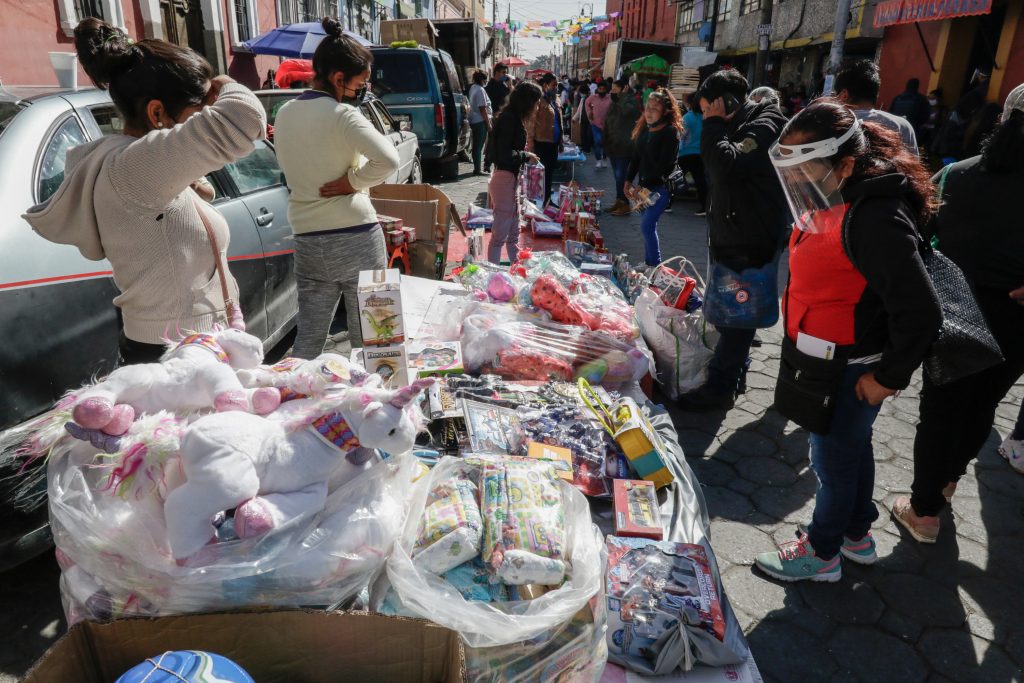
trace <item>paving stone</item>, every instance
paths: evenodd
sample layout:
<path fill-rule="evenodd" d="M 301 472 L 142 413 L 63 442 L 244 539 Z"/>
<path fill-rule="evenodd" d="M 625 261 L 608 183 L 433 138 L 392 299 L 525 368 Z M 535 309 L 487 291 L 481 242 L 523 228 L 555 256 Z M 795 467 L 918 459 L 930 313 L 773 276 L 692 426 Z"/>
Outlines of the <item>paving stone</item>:
<path fill-rule="evenodd" d="M 811 634 L 795 629 L 787 622 L 764 619 L 748 634 L 751 650 L 759 669 L 767 675 L 784 682 L 811 682 L 828 681 L 837 668 L 836 662 L 830 655 L 820 639 Z"/>
<path fill-rule="evenodd" d="M 875 470 L 875 486 L 882 488 L 890 492 L 905 493 L 909 493 L 911 485 L 912 477 L 908 475 L 907 471 L 888 463 L 876 463 Z"/>
<path fill-rule="evenodd" d="M 892 609 L 887 609 L 881 618 L 878 623 L 878 627 L 902 640 L 911 643 L 916 643 L 924 629 L 924 625 L 910 617 Z"/>
<path fill-rule="evenodd" d="M 736 476 L 732 481 L 728 482 L 727 487 L 732 490 L 743 495 L 748 496 L 759 487 L 752 482 Z"/>
<path fill-rule="evenodd" d="M 796 482 L 797 476 L 793 468 L 779 459 L 766 457 L 746 457 L 736 463 L 735 467 L 740 476 L 749 481 L 759 485 L 779 487 L 789 486 Z"/>
<path fill-rule="evenodd" d="M 882 577 L 875 583 L 875 587 L 879 592 L 887 605 L 921 622 L 932 626 L 953 627 L 961 626 L 965 622 L 967 614 L 956 591 L 934 581 L 922 577 L 909 574 L 891 574 Z"/>
<path fill-rule="evenodd" d="M 747 386 L 755 389 L 774 390 L 778 375 L 759 372 L 748 372 L 746 379 Z"/>
<path fill-rule="evenodd" d="M 864 681 L 898 681 L 902 683 L 923 682 L 928 674 L 928 668 L 912 647 L 899 639 L 876 630 L 861 627 L 841 626 L 828 641 L 830 652 L 841 668 L 855 672 Z"/>
<path fill-rule="evenodd" d="M 738 521 L 744 519 L 754 508 L 753 503 L 747 497 L 722 487 L 710 486 L 704 486 L 703 491 L 710 516 Z"/>
<path fill-rule="evenodd" d="M 917 433 L 913 423 L 908 423 L 890 415 L 879 415 L 874 422 L 873 427 L 873 431 L 900 439 L 913 439 Z"/>
<path fill-rule="evenodd" d="M 958 590 L 959 596 L 971 610 L 984 615 L 998 624 L 1002 624 L 1006 628 L 1018 625 L 1024 612 L 1024 592 L 1021 588 L 1020 577 L 1008 579 L 986 576 L 971 577 L 963 580 Z"/>
<path fill-rule="evenodd" d="M 717 451 L 720 445 L 716 437 L 712 435 L 693 430 L 680 430 L 678 434 L 678 440 L 687 458 L 700 457 L 705 457 L 712 454 Z"/>
<path fill-rule="evenodd" d="M 883 530 L 877 530 L 871 533 L 876 543 L 876 553 L 880 560 L 874 565 L 888 572 L 909 573 L 919 573 L 924 566 L 925 560 L 915 541 L 911 540 L 903 540 L 898 536 Z"/>
<path fill-rule="evenodd" d="M 745 457 L 745 456 L 734 450 L 725 447 L 721 447 L 714 455 L 714 459 L 722 461 L 731 464 L 735 464 Z"/>
<path fill-rule="evenodd" d="M 1008 655 L 1019 665 L 1024 669 L 1024 630 L 1018 630 L 1011 634 L 1006 640 L 1004 647 Z"/>
<path fill-rule="evenodd" d="M 723 486 L 728 484 L 733 481 L 738 479 L 737 473 L 730 465 L 715 459 L 696 459 L 687 461 L 700 483 L 706 486 Z"/>
<path fill-rule="evenodd" d="M 984 489 L 1015 499 L 1019 501 L 1024 500 L 1024 477 L 1014 472 L 1008 465 L 1004 471 L 997 469 L 983 469 L 978 472 L 977 479 Z"/>
<path fill-rule="evenodd" d="M 810 520 L 814 505 L 813 496 L 799 491 L 769 487 L 763 487 L 751 494 L 751 499 L 758 510 L 779 520 L 793 523 L 806 522 Z"/>
<path fill-rule="evenodd" d="M 714 550 L 717 555 L 723 557 L 735 565 L 751 565 L 756 555 L 762 552 L 769 552 L 775 550 L 775 546 L 768 534 L 747 523 L 742 523 L 720 520 L 713 520 L 711 524 L 711 534 L 714 541 Z"/>
<path fill-rule="evenodd" d="M 744 430 L 735 433 L 722 440 L 723 446 L 747 456 L 772 456 L 779 450 L 776 441 L 754 431 Z"/>
<path fill-rule="evenodd" d="M 751 402 L 765 409 L 772 407 L 774 404 L 774 392 L 766 389 L 755 389 L 749 388 L 743 396 L 744 400 Z"/>
<path fill-rule="evenodd" d="M 723 586 L 731 604 L 749 614 L 758 615 L 775 620 L 792 617 L 798 613 L 804 606 L 800 597 L 793 585 L 784 584 L 765 577 L 750 566 L 734 566 L 722 575 Z"/>
<path fill-rule="evenodd" d="M 998 643 L 997 636 L 997 629 L 994 623 L 986 617 L 980 614 L 975 613 L 968 616 L 967 623 L 968 630 L 973 635 L 988 641 Z"/>
<path fill-rule="evenodd" d="M 985 683 L 1021 681 L 1021 670 L 999 647 L 983 639 L 972 635 L 963 630 L 929 629 L 921 638 L 917 646 L 919 651 L 935 670 L 939 671 L 957 683 Z"/>
<path fill-rule="evenodd" d="M 885 609 L 885 605 L 872 586 L 863 581 L 842 580 L 838 584 L 818 583 L 803 583 L 797 584 L 801 594 L 807 604 L 830 619 L 841 624 L 850 624 L 869 625 L 879 621 Z M 850 563 L 844 563 L 845 574 Z"/>
<path fill-rule="evenodd" d="M 1009 497 L 984 491 L 979 499 L 965 498 L 956 501 L 953 511 L 958 521 L 962 520 L 985 527 L 989 536 L 1021 536 L 1024 532 L 1024 494 L 1014 497 Z M 979 479 L 985 474 L 981 472 Z"/>
<path fill-rule="evenodd" d="M 922 547 L 921 550 L 926 560 L 925 575 L 939 582 L 956 587 L 964 578 L 981 575 L 988 565 L 988 548 L 972 540 L 958 537 L 947 528 L 942 530 L 937 543 L 931 546 Z"/>

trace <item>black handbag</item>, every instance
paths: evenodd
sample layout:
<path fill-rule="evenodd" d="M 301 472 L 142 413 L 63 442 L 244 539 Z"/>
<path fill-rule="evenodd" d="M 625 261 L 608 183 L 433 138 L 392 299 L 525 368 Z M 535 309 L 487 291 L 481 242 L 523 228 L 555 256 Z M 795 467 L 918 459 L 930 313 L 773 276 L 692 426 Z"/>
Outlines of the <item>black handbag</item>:
<path fill-rule="evenodd" d="M 937 296 L 943 316 L 942 325 L 923 362 L 923 370 L 934 385 L 942 385 L 988 369 L 1004 360 L 1001 350 L 992 333 L 965 276 L 959 267 L 925 240 L 919 236 L 920 255 Z M 842 228 L 842 246 L 848 258 L 856 266 L 849 248 L 848 233 L 849 218 L 858 205 L 859 199 L 848 210 Z"/>
<path fill-rule="evenodd" d="M 829 432 L 847 364 L 847 355 L 838 353 L 831 359 L 816 358 L 799 351 L 793 341 L 784 335 L 781 352 L 779 373 L 774 396 L 774 407 L 783 416 L 812 433 L 822 435 Z"/>

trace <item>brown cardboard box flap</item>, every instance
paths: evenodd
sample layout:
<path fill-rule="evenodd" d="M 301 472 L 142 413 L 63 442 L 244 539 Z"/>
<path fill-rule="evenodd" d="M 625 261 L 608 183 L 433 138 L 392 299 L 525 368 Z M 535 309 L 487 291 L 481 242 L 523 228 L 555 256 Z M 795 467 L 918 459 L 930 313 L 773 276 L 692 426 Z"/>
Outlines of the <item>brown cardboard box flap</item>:
<path fill-rule="evenodd" d="M 417 241 L 410 246 L 411 275 L 435 279 L 436 244 L 440 242 L 446 259 L 452 221 L 456 221 L 457 229 L 464 230 L 452 201 L 445 192 L 429 184 L 383 184 L 370 189 L 371 202 L 379 213 L 402 218 L 405 225 L 417 228 Z M 432 216 L 433 233 L 422 225 L 431 221 Z"/>
<path fill-rule="evenodd" d="M 203 650 L 220 654 L 235 661 L 259 683 L 324 683 L 344 680 L 365 683 L 458 683 L 465 680 L 464 650 L 457 633 L 426 621 L 358 612 L 329 612 L 306 610 L 232 612 L 118 620 L 107 623 L 84 622 L 77 624 L 44 654 L 23 679 L 23 683 L 51 683 L 55 681 L 75 681 L 83 683 L 109 683 L 145 659 L 169 650 Z"/>
<path fill-rule="evenodd" d="M 429 19 L 399 19 L 381 21 L 379 26 L 380 44 L 387 46 L 394 42 L 412 40 L 418 44 L 427 46 L 432 48 L 436 46 L 437 29 Z"/>

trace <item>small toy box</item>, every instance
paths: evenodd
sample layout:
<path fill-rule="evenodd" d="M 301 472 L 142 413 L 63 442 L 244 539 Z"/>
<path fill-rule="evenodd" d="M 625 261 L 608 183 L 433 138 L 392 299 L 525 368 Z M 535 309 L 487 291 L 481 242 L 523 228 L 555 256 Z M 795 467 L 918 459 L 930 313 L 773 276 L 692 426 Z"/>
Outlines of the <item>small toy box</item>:
<path fill-rule="evenodd" d="M 364 346 L 383 346 L 403 343 L 405 336 L 402 313 L 400 274 L 398 269 L 360 271 L 358 282 L 357 295 L 360 321 Z"/>
<path fill-rule="evenodd" d="M 411 379 L 452 374 L 460 374 L 464 372 L 461 345 L 459 341 L 418 341 L 408 343 L 406 348 L 408 357 L 409 375 Z"/>
<path fill-rule="evenodd" d="M 659 540 L 663 539 L 663 533 L 655 485 L 648 481 L 614 479 L 613 484 L 614 516 L 615 536 L 638 537 Z"/>

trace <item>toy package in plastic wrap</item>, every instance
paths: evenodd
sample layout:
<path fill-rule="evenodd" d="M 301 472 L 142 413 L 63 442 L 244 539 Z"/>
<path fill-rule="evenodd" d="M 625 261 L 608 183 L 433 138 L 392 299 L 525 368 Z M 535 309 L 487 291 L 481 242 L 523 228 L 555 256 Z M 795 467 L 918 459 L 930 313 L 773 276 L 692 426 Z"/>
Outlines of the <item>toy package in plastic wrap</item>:
<path fill-rule="evenodd" d="M 544 192 L 545 184 L 545 167 L 540 162 L 531 162 L 523 165 L 520 172 L 520 191 L 522 197 L 536 206 L 541 207 L 545 202 Z"/>
<path fill-rule="evenodd" d="M 449 479 L 438 482 L 429 492 L 413 551 L 413 562 L 424 570 L 439 574 L 450 571 L 480 554 L 483 531 L 483 524 L 479 505 L 477 483 L 465 472 L 458 472 Z"/>
<path fill-rule="evenodd" d="M 715 578 L 703 547 L 699 545 L 610 536 L 607 540 L 609 566 L 607 584 L 609 615 L 608 646 L 614 660 L 628 666 L 631 659 L 645 660 L 638 670 L 646 671 L 652 668 L 666 672 L 678 665 L 689 671 L 696 660 L 689 642 L 694 632 L 722 643 L 725 636 L 725 621 Z M 664 669 L 665 660 L 676 660 L 674 664 Z"/>

